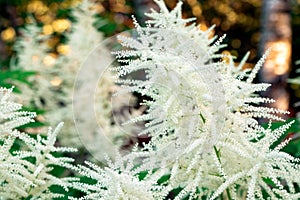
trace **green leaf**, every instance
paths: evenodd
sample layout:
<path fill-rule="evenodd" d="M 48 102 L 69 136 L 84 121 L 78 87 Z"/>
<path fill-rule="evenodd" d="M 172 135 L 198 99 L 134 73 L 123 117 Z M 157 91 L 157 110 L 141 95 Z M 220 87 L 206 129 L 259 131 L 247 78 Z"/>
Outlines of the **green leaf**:
<path fill-rule="evenodd" d="M 200 113 L 199 115 L 203 122 L 204 124 L 206 121 L 206 120 L 202 114 Z"/>

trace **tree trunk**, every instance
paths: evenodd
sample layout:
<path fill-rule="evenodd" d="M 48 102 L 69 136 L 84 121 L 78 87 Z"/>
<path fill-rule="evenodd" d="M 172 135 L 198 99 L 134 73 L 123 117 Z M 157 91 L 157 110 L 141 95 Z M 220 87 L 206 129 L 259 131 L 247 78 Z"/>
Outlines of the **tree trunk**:
<path fill-rule="evenodd" d="M 271 83 L 273 85 L 262 95 L 275 99 L 276 103 L 272 104 L 271 106 L 281 109 L 288 110 L 289 106 L 289 95 L 286 88 L 286 80 L 290 71 L 291 61 L 291 42 L 292 38 L 291 21 L 291 4 L 290 0 L 264 0 L 263 4 L 261 29 L 262 27 L 262 36 L 261 40 L 260 51 L 262 54 L 268 49 L 270 49 L 270 53 L 261 71 L 259 77 L 261 82 Z"/>

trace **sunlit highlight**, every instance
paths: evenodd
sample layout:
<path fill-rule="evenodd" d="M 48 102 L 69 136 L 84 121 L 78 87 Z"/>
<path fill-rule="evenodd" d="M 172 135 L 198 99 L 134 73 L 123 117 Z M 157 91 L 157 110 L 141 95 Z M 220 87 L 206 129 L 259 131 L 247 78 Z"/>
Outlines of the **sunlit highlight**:
<path fill-rule="evenodd" d="M 291 42 L 288 40 L 281 40 L 272 42 L 274 41 L 268 42 L 265 47 L 271 50 L 271 52 L 268 58 L 265 63 L 265 68 L 267 71 L 266 76 L 270 76 L 269 77 L 265 77 L 269 80 L 273 79 L 275 76 L 279 76 L 285 74 L 289 71 L 290 67 L 291 53 Z"/>

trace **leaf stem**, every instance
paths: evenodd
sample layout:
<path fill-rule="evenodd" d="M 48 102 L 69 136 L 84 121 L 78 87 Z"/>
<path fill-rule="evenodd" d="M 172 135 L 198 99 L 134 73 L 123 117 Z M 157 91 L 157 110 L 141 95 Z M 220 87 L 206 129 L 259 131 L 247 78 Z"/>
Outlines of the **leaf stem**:
<path fill-rule="evenodd" d="M 221 161 L 220 157 L 221 153 L 220 155 L 220 149 L 219 151 L 215 145 L 214 146 L 214 150 L 220 165 L 221 165 Z M 232 200 L 232 199 L 229 188 L 226 189 L 226 195 L 227 193 L 228 200 Z"/>

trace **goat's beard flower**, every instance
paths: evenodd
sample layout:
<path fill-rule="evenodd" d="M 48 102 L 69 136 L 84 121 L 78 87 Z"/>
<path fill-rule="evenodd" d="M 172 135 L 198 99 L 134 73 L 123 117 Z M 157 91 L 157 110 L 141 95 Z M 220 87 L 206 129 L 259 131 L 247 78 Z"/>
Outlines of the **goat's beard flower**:
<path fill-rule="evenodd" d="M 51 199 L 65 196 L 50 190 L 50 187 L 55 185 L 64 188 L 67 192 L 71 182 L 78 180 L 75 178 L 59 178 L 51 174 L 54 166 L 67 167 L 74 160 L 71 158 L 53 155 L 56 153 L 74 152 L 76 149 L 55 146 L 56 138 L 57 134 L 62 127 L 62 123 L 53 131 L 49 128 L 46 139 L 37 134 L 36 139 L 26 133 L 18 131 L 16 128 L 34 121 L 33 118 L 37 116 L 34 112 L 22 111 L 22 105 L 11 100 L 14 95 L 12 93 L 12 89 L 2 88 L 1 86 L 0 91 L 0 174 L 0 193 L 1 199 Z M 19 145 L 20 149 L 16 148 L 15 144 Z"/>
<path fill-rule="evenodd" d="M 266 55 L 259 61 L 252 71 L 242 70 L 248 54 L 237 68 L 234 64 L 233 58 L 228 55 L 228 62 L 215 62 L 225 56 L 216 52 L 224 46 L 220 44 L 223 38 L 215 42 L 215 38 L 211 36 L 211 31 L 201 31 L 195 24 L 187 25 L 194 19 L 181 19 L 181 1 L 170 13 L 162 1 L 156 1 L 160 8 L 160 12 L 153 11 L 147 14 L 150 19 L 145 27 L 141 27 L 135 22 L 138 34 L 136 39 L 123 37 L 119 37 L 123 46 L 130 49 L 121 51 L 115 53 L 120 62 L 124 64 L 116 69 L 120 78 L 119 82 L 125 85 L 130 92 L 137 92 L 152 99 L 143 103 L 148 106 L 147 113 L 131 120 L 132 122 L 141 121 L 146 121 L 146 129 L 140 134 L 145 134 L 151 137 L 150 142 L 144 145 L 140 153 L 145 158 L 143 164 L 139 166 L 139 170 L 151 170 L 168 166 L 171 175 L 168 182 L 173 188 L 180 187 L 184 188 L 175 199 L 180 199 L 188 193 L 195 195 L 202 187 L 210 190 L 202 191 L 199 196 L 213 194 L 212 199 L 217 197 L 227 188 L 232 191 L 235 182 L 253 174 L 261 178 L 272 176 L 266 173 L 261 173 L 261 168 L 267 161 L 262 159 L 259 166 L 254 162 L 237 163 L 235 159 L 240 159 L 243 150 L 254 158 L 250 148 L 268 148 L 272 145 L 258 145 L 267 135 L 260 133 L 265 131 L 254 118 L 266 118 L 272 120 L 283 120 L 276 114 L 286 114 L 287 112 L 271 108 L 256 106 L 260 103 L 269 103 L 275 100 L 257 96 L 256 92 L 264 91 L 270 86 L 266 84 L 252 84 L 253 79 L 262 65 Z M 254 186 L 257 179 L 252 179 L 248 189 L 248 198 L 250 199 L 260 195 L 258 186 Z M 140 70 L 145 71 L 146 75 L 146 80 L 122 78 L 124 76 Z M 295 169 L 294 165 L 288 162 L 294 159 L 276 159 L 268 166 L 274 166 L 277 161 L 284 165 L 289 165 L 291 172 Z M 262 151 L 267 158 L 271 150 Z M 242 150 L 232 155 L 233 148 Z M 257 144 L 253 140 L 260 140 Z M 282 129 L 281 134 L 287 129 Z M 280 154 L 272 154 L 276 157 Z M 226 187 L 220 188 L 226 183 Z M 244 170 L 249 169 L 246 173 Z"/>
<path fill-rule="evenodd" d="M 5 137 L 16 128 L 23 125 L 28 123 L 33 122 L 33 118 L 36 117 L 36 114 L 32 112 L 24 111 L 20 111 L 23 105 L 10 101 L 10 98 L 12 98 L 12 92 L 13 88 L 9 89 L 1 87 L 0 88 L 0 138 Z"/>

